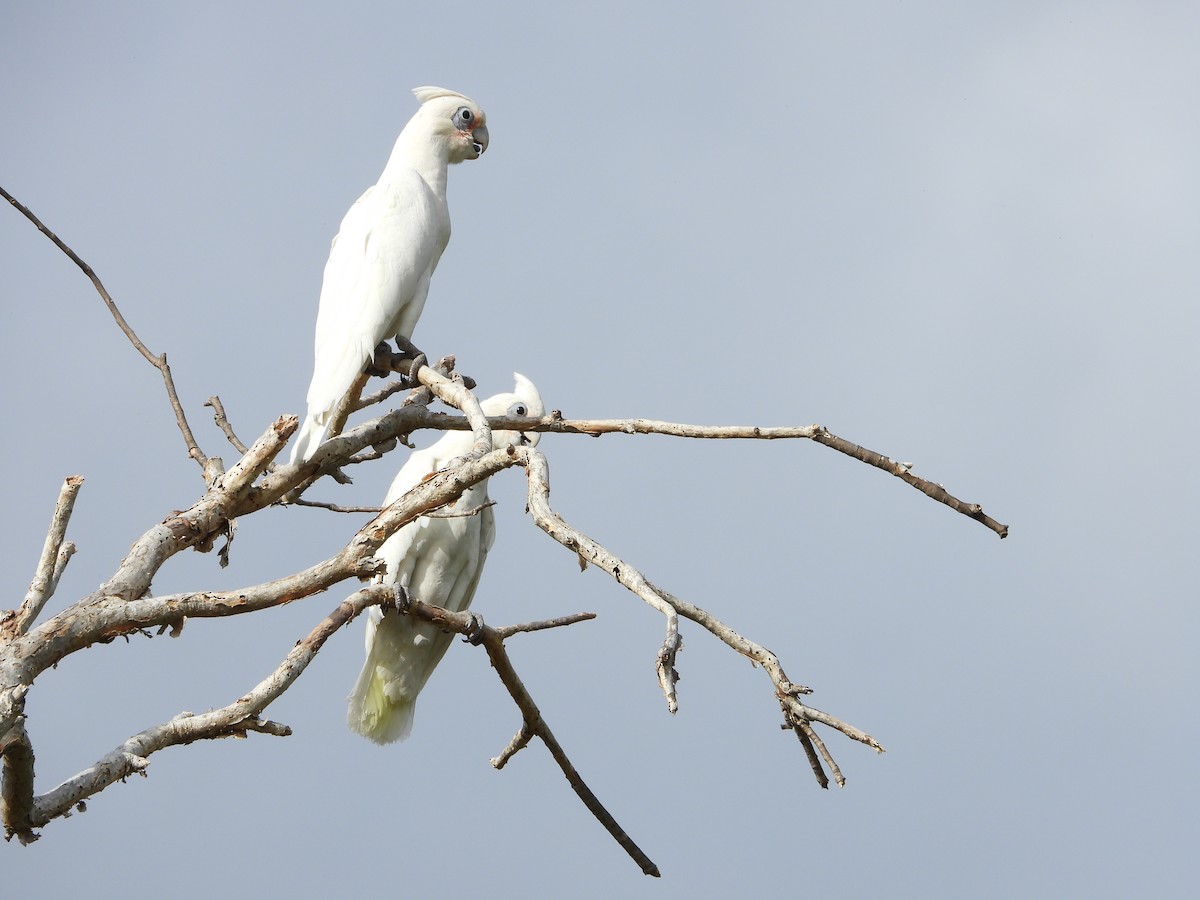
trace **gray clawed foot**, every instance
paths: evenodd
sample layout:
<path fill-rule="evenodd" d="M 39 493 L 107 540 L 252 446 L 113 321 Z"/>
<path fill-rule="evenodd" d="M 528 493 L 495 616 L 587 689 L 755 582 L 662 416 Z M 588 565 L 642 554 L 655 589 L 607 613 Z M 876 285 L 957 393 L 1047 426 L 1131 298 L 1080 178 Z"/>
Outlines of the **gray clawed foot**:
<path fill-rule="evenodd" d="M 389 343 L 383 340 L 375 347 L 372 358 L 364 369 L 369 376 L 386 378 L 394 372 L 414 382 L 419 367 L 428 364 L 426 356 L 407 339 L 396 336 L 397 350 L 393 351 Z"/>
<path fill-rule="evenodd" d="M 375 377 L 386 378 L 391 372 L 391 361 L 394 354 L 390 346 L 386 341 L 382 341 L 375 347 L 372 359 L 367 365 L 365 370 L 368 375 Z"/>
<path fill-rule="evenodd" d="M 410 601 L 406 589 L 397 581 L 393 586 L 393 595 L 392 602 L 398 612 L 403 614 L 407 613 L 410 608 Z"/>
<path fill-rule="evenodd" d="M 473 612 L 469 614 L 468 629 L 464 636 L 466 641 L 475 646 L 479 646 L 483 642 L 485 625 L 483 618 L 478 614 Z"/>

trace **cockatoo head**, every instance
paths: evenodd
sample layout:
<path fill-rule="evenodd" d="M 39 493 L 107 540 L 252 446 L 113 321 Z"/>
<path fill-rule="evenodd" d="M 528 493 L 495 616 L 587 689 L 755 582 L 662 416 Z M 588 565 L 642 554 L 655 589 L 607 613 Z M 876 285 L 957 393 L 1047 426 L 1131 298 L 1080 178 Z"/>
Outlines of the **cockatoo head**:
<path fill-rule="evenodd" d="M 544 413 L 543 402 L 535 385 L 526 377 L 518 373 L 514 373 L 515 385 L 514 392 L 494 395 L 481 402 L 482 411 L 489 417 L 510 416 L 542 417 Z M 492 436 L 493 448 L 498 449 L 508 446 L 535 446 L 540 438 L 540 432 L 493 431 Z"/>
<path fill-rule="evenodd" d="M 413 93 L 422 105 L 412 122 L 420 121 L 433 138 L 447 146 L 449 163 L 458 163 L 470 159 L 476 159 L 486 150 L 489 140 L 485 113 L 476 103 L 465 96 L 443 88 L 427 86 L 413 89 Z"/>

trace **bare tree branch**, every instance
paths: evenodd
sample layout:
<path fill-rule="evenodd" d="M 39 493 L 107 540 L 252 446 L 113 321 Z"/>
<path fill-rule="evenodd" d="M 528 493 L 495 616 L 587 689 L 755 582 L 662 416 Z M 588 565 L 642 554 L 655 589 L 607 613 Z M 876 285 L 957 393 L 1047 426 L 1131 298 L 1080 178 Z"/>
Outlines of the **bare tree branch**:
<path fill-rule="evenodd" d="M 556 410 L 541 419 L 514 417 L 499 417 L 488 420 L 493 430 L 514 430 L 599 436 L 609 434 L 656 434 L 683 438 L 713 440 L 761 440 L 808 439 L 838 451 L 902 479 L 928 496 L 958 512 L 983 524 L 1003 538 L 1007 537 L 1008 527 L 986 515 L 981 505 L 958 500 L 941 486 L 913 474 L 911 463 L 897 462 L 882 454 L 869 450 L 831 433 L 822 425 L 783 427 L 741 426 L 706 426 L 641 419 L 593 420 L 571 420 L 563 418 L 561 412 Z M 443 426 L 447 431 L 465 427 L 450 421 Z"/>
<path fill-rule="evenodd" d="M 319 508 L 341 513 L 370 513 L 374 514 L 382 511 L 382 507 L 360 506 L 343 506 L 336 504 L 318 501 L 311 501 L 301 498 L 292 501 L 292 505 L 303 507 L 315 508 Z"/>
<path fill-rule="evenodd" d="M 135 543 L 120 572 L 97 592 L 12 642 L 13 653 L 0 657 L 0 685 L 29 684 L 43 671 L 82 648 L 145 629 L 166 626 L 177 627 L 183 619 L 232 616 L 290 602 L 352 578 L 365 578 L 377 573 L 381 564 L 374 556 L 382 543 L 404 524 L 429 511 L 455 501 L 469 486 L 518 462 L 511 448 L 502 448 L 477 459 L 466 459 L 422 482 L 360 528 L 337 555 L 286 577 L 236 591 L 183 593 L 156 597 L 143 596 L 150 574 L 142 570 L 156 569 L 173 553 L 188 546 L 187 540 L 204 527 L 190 524 L 203 515 L 206 522 L 216 520 L 222 513 L 207 507 L 235 501 L 218 497 L 224 486 L 214 487 L 191 509 L 168 519 L 169 526 L 156 526 Z M 19 712 L 18 697 L 8 701 L 0 689 L 0 735 L 5 732 Z M 141 558 L 141 569 L 134 569 L 131 560 Z M 229 475 L 237 473 L 240 462 Z"/>
<path fill-rule="evenodd" d="M 23 846 L 39 839 L 33 830 L 34 753 L 24 726 L 23 715 L 7 733 L 0 733 L 0 813 L 0 818 L 4 823 L 6 841 L 15 835 Z"/>
<path fill-rule="evenodd" d="M 74 544 L 68 543 L 64 545 L 65 533 L 78 492 L 84 481 L 83 476 L 73 475 L 64 481 L 31 585 L 15 617 L 8 620 L 0 627 L 13 635 L 24 634 L 40 613 L 46 602 L 52 597 L 66 564 L 75 550 Z"/>
<path fill-rule="evenodd" d="M 567 626 L 596 618 L 596 614 L 589 612 L 581 612 L 565 616 L 514 626 L 510 626 L 494 629 L 502 640 L 516 634 L 549 629 Z"/>
<path fill-rule="evenodd" d="M 525 626 L 500 630 L 483 625 L 477 616 L 469 613 L 455 613 L 411 599 L 397 602 L 399 607 L 447 629 L 468 636 L 471 642 L 483 646 L 494 669 L 522 713 L 523 721 L 518 736 L 526 735 L 521 746 L 527 744 L 530 737 L 537 736 L 548 749 L 573 789 L 587 808 L 646 874 L 659 877 L 659 870 L 616 821 L 586 784 L 554 736 L 533 699 L 516 672 L 504 646 L 504 632 L 513 633 L 517 630 L 534 630 Z M 491 760 L 494 767 L 501 768 L 516 751 L 513 746 L 515 739 L 500 757 Z"/>
<path fill-rule="evenodd" d="M 389 383 L 374 393 L 360 398 L 353 408 L 355 412 L 382 402 L 398 392 L 412 389 L 411 384 L 403 380 L 399 380 Z M 404 405 L 410 405 L 414 403 L 419 403 L 423 400 L 425 405 L 432 400 L 432 393 L 423 387 L 414 390 L 412 396 L 403 401 Z"/>
<path fill-rule="evenodd" d="M 639 571 L 563 520 L 549 505 L 549 473 L 547 460 L 539 451 L 525 447 L 516 451 L 526 469 L 529 484 L 528 497 L 529 510 L 539 528 L 583 560 L 604 570 L 622 585 L 666 616 L 668 624 L 667 638 L 658 654 L 656 668 L 660 684 L 667 696 L 669 710 L 673 713 L 677 708 L 674 686 L 679 677 L 674 667 L 675 654 L 681 647 L 678 634 L 677 617 L 682 616 L 696 622 L 736 651 L 760 665 L 771 679 L 789 727 L 798 723 L 819 722 L 881 752 L 884 748 L 869 735 L 827 714 L 804 705 L 796 697 L 811 690 L 791 682 L 774 654 L 742 636 L 707 612 L 651 584 Z M 815 770 L 819 783 L 824 780 L 818 766 Z M 812 745 L 805 743 L 806 752 Z"/>
<path fill-rule="evenodd" d="M 123 317 L 115 303 L 92 268 L 85 262 L 53 232 L 49 229 L 26 207 L 0 186 L 0 194 L 73 261 L 89 279 L 101 297 L 119 327 L 144 359 L 159 369 L 178 425 L 185 441 L 189 456 L 197 461 L 203 472 L 209 460 L 200 449 L 189 426 L 177 393 L 165 353 L 156 356 L 144 345 Z"/>
<path fill-rule="evenodd" d="M 183 712 L 165 723 L 133 736 L 91 766 L 34 801 L 29 820 L 30 827 L 37 828 L 66 813 L 80 802 L 132 774 L 145 775 L 149 756 L 158 750 L 199 740 L 246 736 L 251 730 L 283 737 L 291 734 L 291 728 L 260 720 L 260 714 L 300 676 L 329 637 L 368 607 L 390 601 L 394 595 L 390 586 L 373 585 L 357 592 L 344 601 L 292 649 L 273 672 L 244 696 L 228 706 L 199 715 Z"/>
<path fill-rule="evenodd" d="M 889 473 L 899 478 L 924 493 L 931 498 L 984 525 L 993 531 L 1002 539 L 1008 537 L 1008 527 L 986 515 L 980 504 L 963 502 L 954 497 L 941 486 L 911 473 L 911 463 L 900 463 L 874 451 L 869 450 L 830 433 L 822 426 L 813 426 L 818 429 L 813 439 L 822 444 Z"/>
<path fill-rule="evenodd" d="M 671 713 L 677 712 L 677 657 L 683 647 L 680 618 L 693 622 L 765 670 L 783 714 L 783 727 L 796 734 L 820 787 L 846 780 L 814 726 L 820 723 L 881 752 L 884 748 L 866 733 L 801 701 L 812 690 L 790 681 L 776 656 L 705 611 L 652 584 L 641 572 L 562 519 L 549 505 L 549 469 L 545 456 L 530 447 L 491 450 L 491 429 L 583 434 L 653 434 L 700 439 L 809 439 L 894 475 L 935 500 L 1007 537 L 1007 527 L 913 472 L 911 467 L 834 435 L 823 427 L 702 426 L 642 419 L 566 420 L 558 410 L 541 419 L 484 416 L 470 379 L 455 372 L 453 356 L 432 368 L 411 344 L 398 354 L 381 344 L 368 372 L 399 372 L 404 377 L 363 398 L 365 372 L 339 404 L 329 436 L 310 460 L 295 465 L 274 462 L 297 426 L 296 416 L 282 416 L 248 449 L 236 435 L 217 396 L 209 399 L 216 424 L 242 456 L 227 472 L 221 457 L 203 455 L 188 425 L 164 354 L 156 357 L 135 335 L 91 267 L 1 187 L 1 194 L 85 272 L 133 347 L 160 371 L 189 455 L 201 465 L 207 489 L 189 509 L 173 511 L 137 539 L 108 582 L 36 628 L 33 624 L 55 589 L 74 548 L 64 535 L 82 477 L 73 476 L 64 484 L 31 587 L 19 609 L 0 612 L 0 810 L 6 835 L 26 843 L 38 838 L 33 830 L 84 805 L 84 799 L 133 774 L 145 774 L 149 755 L 165 747 L 255 732 L 285 736 L 289 727 L 260 718 L 264 709 L 292 685 L 332 633 L 371 606 L 395 603 L 400 611 L 457 632 L 485 648 L 492 665 L 522 714 L 521 728 L 491 764 L 500 769 L 536 736 L 544 743 L 581 800 L 646 874 L 658 876 L 658 869 L 620 827 L 579 776 L 513 668 L 503 642 L 515 634 L 566 626 L 595 617 L 588 612 L 500 628 L 487 628 L 477 616 L 451 612 L 405 597 L 401 588 L 376 584 L 353 593 L 298 644 L 265 680 L 232 704 L 197 716 L 187 712 L 133 736 L 85 770 L 40 797 L 34 795 L 34 748 L 25 727 L 24 704 L 29 688 L 43 671 L 77 650 L 138 632 L 178 633 L 187 619 L 238 615 L 292 602 L 349 580 L 377 576 L 385 566 L 375 554 L 388 537 L 419 516 L 473 515 L 484 507 L 453 514 L 437 512 L 481 480 L 515 464 L 526 468 L 528 508 L 537 526 L 574 554 L 582 567 L 595 564 L 665 617 L 665 635 L 656 655 L 656 676 Z M 207 552 L 221 535 L 231 539 L 235 520 L 278 502 L 372 515 L 334 556 L 279 579 L 233 591 L 201 591 L 150 597 L 150 584 L 166 561 L 188 547 Z M 473 431 L 472 449 L 385 508 L 343 506 L 302 499 L 302 493 L 324 474 L 349 482 L 340 467 L 377 459 L 420 428 Z M 348 416 L 414 385 L 400 407 L 373 420 L 347 428 Z M 452 417 L 426 408 L 435 398 L 465 414 Z"/>

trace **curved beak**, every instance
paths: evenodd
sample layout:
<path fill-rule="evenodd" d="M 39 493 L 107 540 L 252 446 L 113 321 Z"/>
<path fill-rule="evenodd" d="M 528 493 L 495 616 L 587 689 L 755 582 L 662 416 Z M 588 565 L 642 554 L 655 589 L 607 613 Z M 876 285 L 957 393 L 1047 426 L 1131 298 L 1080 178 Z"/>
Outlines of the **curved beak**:
<path fill-rule="evenodd" d="M 520 446 L 528 446 L 532 447 L 537 445 L 539 441 L 541 433 L 539 432 L 532 432 L 528 433 L 524 432 L 519 432 Z"/>
<path fill-rule="evenodd" d="M 489 141 L 489 134 L 485 124 L 480 124 L 471 130 L 472 142 L 472 147 L 475 152 L 474 158 L 478 158 L 487 149 Z"/>

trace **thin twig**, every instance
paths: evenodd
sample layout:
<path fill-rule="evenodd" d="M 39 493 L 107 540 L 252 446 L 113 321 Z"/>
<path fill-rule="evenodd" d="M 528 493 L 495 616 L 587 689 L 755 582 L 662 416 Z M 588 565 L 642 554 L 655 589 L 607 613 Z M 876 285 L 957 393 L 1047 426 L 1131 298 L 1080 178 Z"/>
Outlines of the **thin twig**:
<path fill-rule="evenodd" d="M 30 221 L 78 266 L 89 279 L 101 297 L 119 327 L 140 354 L 161 372 L 168 397 L 187 447 L 189 456 L 197 461 L 203 471 L 207 464 L 207 458 L 198 445 L 188 423 L 177 393 L 165 353 L 156 356 L 144 345 L 127 322 L 99 278 L 88 264 L 81 259 L 74 251 L 40 221 L 37 216 L 0 186 L 0 194 Z"/>
<path fill-rule="evenodd" d="M 292 505 L 303 507 L 318 508 L 324 509 L 340 513 L 364 513 L 377 514 L 382 511 L 382 507 L 370 506 L 343 506 L 336 504 L 319 501 L 312 501 L 301 498 L 292 501 Z"/>
<path fill-rule="evenodd" d="M 531 632 L 567 626 L 584 621 L 588 621 L 596 618 L 596 614 L 589 612 L 581 612 L 556 618 L 518 625 L 503 627 L 494 629 L 502 640 L 519 633 Z"/>
<path fill-rule="evenodd" d="M 225 410 L 219 397 L 215 395 L 208 399 L 204 405 L 214 409 L 214 421 L 237 451 L 243 454 L 248 453 L 248 448 L 237 436 L 227 418 Z"/>
<path fill-rule="evenodd" d="M 443 511 L 433 511 L 427 514 L 425 518 L 440 518 L 444 519 L 473 517 L 480 514 L 483 510 L 496 505 L 496 501 L 490 500 L 486 502 L 473 507 L 467 510 L 453 512 Z"/>
<path fill-rule="evenodd" d="M 411 383 L 399 380 L 387 384 L 379 390 L 358 400 L 352 411 L 356 412 L 382 402 L 394 394 L 412 387 Z M 426 390 L 424 396 L 432 398 L 431 394 Z M 407 397 L 405 403 L 409 403 Z"/>

